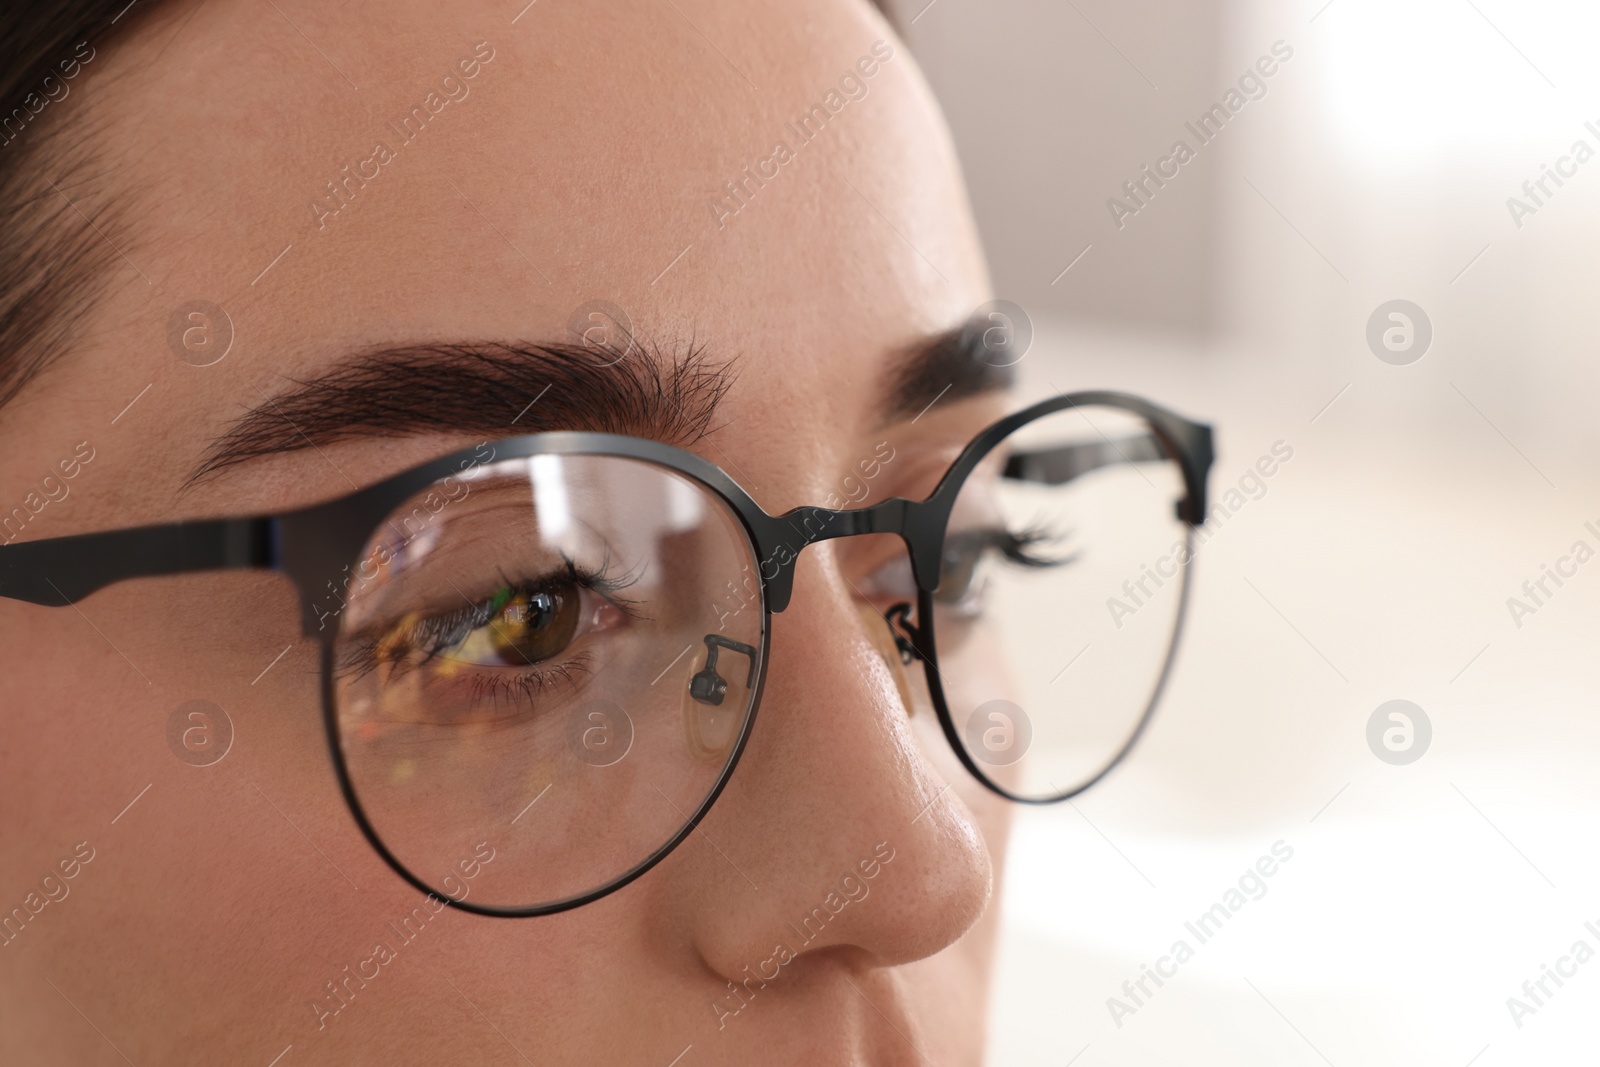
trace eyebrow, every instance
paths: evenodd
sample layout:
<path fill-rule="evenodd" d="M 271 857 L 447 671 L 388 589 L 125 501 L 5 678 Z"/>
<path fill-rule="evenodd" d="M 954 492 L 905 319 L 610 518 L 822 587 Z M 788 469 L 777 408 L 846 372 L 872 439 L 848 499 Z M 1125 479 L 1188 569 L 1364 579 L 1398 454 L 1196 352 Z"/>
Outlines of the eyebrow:
<path fill-rule="evenodd" d="M 991 324 L 987 319 L 973 318 L 954 329 L 916 341 L 902 349 L 897 360 L 889 368 L 878 417 L 885 424 L 918 418 L 936 403 L 959 400 L 1011 388 L 1015 380 L 1015 362 L 997 363 L 984 337 Z"/>
<path fill-rule="evenodd" d="M 369 349 L 314 377 L 292 380 L 289 387 L 248 410 L 214 441 L 188 479 L 185 488 L 256 459 L 359 439 L 453 432 L 506 436 L 575 429 L 640 436 L 686 447 L 705 437 L 713 428 L 718 405 L 736 379 L 733 362 L 711 360 L 702 344 L 669 350 L 634 343 L 626 350 L 560 343 L 427 343 Z M 1012 369 L 986 363 L 981 331 L 970 324 L 907 345 L 890 365 L 878 414 L 886 423 L 922 413 L 935 402 L 962 398 L 1010 386 Z"/>
<path fill-rule="evenodd" d="M 675 444 L 690 444 L 708 434 L 718 403 L 734 380 L 731 366 L 710 361 L 702 346 L 692 345 L 674 353 L 570 344 L 476 343 L 430 343 L 371 349 L 313 378 L 292 380 L 290 387 L 249 410 L 212 443 L 185 487 L 259 458 L 365 438 L 397 438 L 415 434 L 456 432 L 504 436 L 576 429 L 644 436 Z"/>

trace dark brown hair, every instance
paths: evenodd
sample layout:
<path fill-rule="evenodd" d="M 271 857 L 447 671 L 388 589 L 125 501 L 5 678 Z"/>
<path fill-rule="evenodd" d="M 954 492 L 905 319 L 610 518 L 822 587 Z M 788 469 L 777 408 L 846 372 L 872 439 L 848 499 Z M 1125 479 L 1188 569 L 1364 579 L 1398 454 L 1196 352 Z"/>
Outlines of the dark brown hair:
<path fill-rule="evenodd" d="M 6 4 L 0 12 L 0 407 L 8 402 L 49 364 L 67 351 L 80 323 L 108 285 L 127 201 L 106 201 L 80 195 L 102 168 L 90 147 L 93 130 L 78 122 L 63 124 L 57 111 L 99 59 L 101 48 L 111 34 L 121 32 L 160 0 L 32 0 Z"/>
<path fill-rule="evenodd" d="M 126 219 L 132 213 L 133 191 L 119 187 L 113 195 L 93 187 L 109 165 L 95 150 L 97 127 L 81 115 L 63 124 L 59 104 L 76 90 L 79 78 L 103 63 L 101 48 L 162 5 L 164 0 L 0 0 L 0 408 L 10 402 L 26 385 L 69 350 L 81 324 L 115 277 L 113 267 L 128 242 Z M 870 1 L 893 21 L 892 6 L 879 0 Z"/>

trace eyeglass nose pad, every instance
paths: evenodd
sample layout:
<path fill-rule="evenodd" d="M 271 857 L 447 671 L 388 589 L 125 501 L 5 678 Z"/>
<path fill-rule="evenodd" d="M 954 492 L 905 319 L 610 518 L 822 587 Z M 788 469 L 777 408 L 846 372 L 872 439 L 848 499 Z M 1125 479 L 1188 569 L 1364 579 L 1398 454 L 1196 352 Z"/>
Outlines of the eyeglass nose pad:
<path fill-rule="evenodd" d="M 686 746 L 694 757 L 705 762 L 720 762 L 725 758 L 738 736 L 750 702 L 746 672 L 742 663 L 718 663 L 707 646 L 699 655 L 691 657 L 687 674 L 681 684 L 681 703 Z"/>
<path fill-rule="evenodd" d="M 882 613 L 870 603 L 857 603 L 858 611 L 875 648 L 894 681 L 903 706 L 909 716 L 914 714 L 915 709 L 900 643 L 902 639 L 895 633 L 891 619 L 894 609 L 887 613 Z"/>

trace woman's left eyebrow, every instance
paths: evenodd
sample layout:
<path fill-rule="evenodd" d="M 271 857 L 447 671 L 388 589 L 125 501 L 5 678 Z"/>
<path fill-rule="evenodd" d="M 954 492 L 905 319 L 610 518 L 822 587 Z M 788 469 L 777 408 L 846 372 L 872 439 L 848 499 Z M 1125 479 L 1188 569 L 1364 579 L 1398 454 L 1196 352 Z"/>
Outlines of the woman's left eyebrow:
<path fill-rule="evenodd" d="M 975 318 L 956 328 L 918 340 L 905 347 L 888 369 L 879 407 L 879 421 L 885 425 L 919 418 L 936 403 L 955 401 L 1011 388 L 1015 381 L 1015 358 L 992 347 L 986 340 L 992 323 Z"/>

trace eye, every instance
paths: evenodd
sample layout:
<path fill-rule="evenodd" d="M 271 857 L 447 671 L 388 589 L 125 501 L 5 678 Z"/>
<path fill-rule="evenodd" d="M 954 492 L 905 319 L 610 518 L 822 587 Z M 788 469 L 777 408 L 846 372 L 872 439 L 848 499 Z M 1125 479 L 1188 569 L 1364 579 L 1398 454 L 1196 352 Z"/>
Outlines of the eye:
<path fill-rule="evenodd" d="M 517 580 L 504 578 L 488 587 L 494 591 L 457 609 L 433 614 L 414 613 L 385 628 L 350 665 L 360 673 L 384 663 L 394 670 L 402 671 L 431 664 L 435 675 L 450 676 L 471 668 L 533 668 L 565 654 L 584 634 L 613 629 L 635 616 L 629 605 L 614 594 L 625 583 L 580 571 L 570 566 L 537 579 Z"/>
<path fill-rule="evenodd" d="M 502 587 L 487 605 L 490 615 L 468 634 L 459 647 L 446 653 L 447 658 L 516 667 L 535 664 L 558 655 L 570 645 L 580 620 L 582 596 L 578 583 L 569 575 L 542 583 L 540 587 Z"/>
<path fill-rule="evenodd" d="M 975 614 L 981 605 L 981 597 L 985 583 L 980 566 L 987 552 L 999 536 L 1004 536 L 1004 530 L 968 530 L 948 533 L 940 561 L 940 581 L 933 595 L 936 604 L 954 607 L 959 614 Z"/>
<path fill-rule="evenodd" d="M 934 594 L 935 602 L 953 607 L 960 614 L 974 614 L 981 609 L 985 586 L 984 561 L 997 556 L 1010 564 L 1030 568 L 1047 568 L 1068 565 L 1076 560 L 1077 553 L 1046 555 L 1036 551 L 1039 547 L 1060 544 L 1068 539 L 1065 533 L 1036 526 L 1019 531 L 997 528 L 986 528 L 952 531 L 947 535 L 941 561 L 940 582 Z"/>

